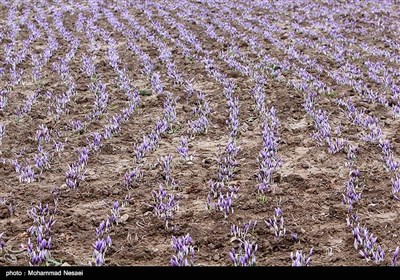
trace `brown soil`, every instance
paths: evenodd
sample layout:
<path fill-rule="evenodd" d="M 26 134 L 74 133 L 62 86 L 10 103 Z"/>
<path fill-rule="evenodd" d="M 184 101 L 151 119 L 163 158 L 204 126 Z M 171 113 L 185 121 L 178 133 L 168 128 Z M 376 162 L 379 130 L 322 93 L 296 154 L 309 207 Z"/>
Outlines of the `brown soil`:
<path fill-rule="evenodd" d="M 220 84 L 208 76 L 202 63 L 185 59 L 175 44 L 159 37 L 170 49 L 178 70 L 194 81 L 196 88 L 205 92 L 212 108 L 209 131 L 190 140 L 189 151 L 194 154 L 193 164 L 184 163 L 176 151 L 181 136 L 187 135 L 187 122 L 194 119 L 192 111 L 195 99 L 186 100 L 184 86 L 176 85 L 168 75 L 166 66 L 158 59 L 159 51 L 144 38 L 139 35 L 136 42 L 154 61 L 166 90 L 178 96 L 176 129 L 162 137 L 159 148 L 146 155 L 142 168 L 144 177 L 130 192 L 133 200 L 121 210 L 124 220 L 110 230 L 113 244 L 106 254 L 106 265 L 114 266 L 127 265 L 169 265 L 172 256 L 171 237 L 191 233 L 196 249 L 195 265 L 231 265 L 228 253 L 234 245 L 231 241 L 230 228 L 232 224 L 240 225 L 249 221 L 258 221 L 253 237 L 258 243 L 257 266 L 291 265 L 290 253 L 299 250 L 307 252 L 313 247 L 312 265 L 334 266 L 349 265 L 375 265 L 362 259 L 353 245 L 353 234 L 346 224 L 346 208 L 341 201 L 349 171 L 345 166 L 345 153 L 329 154 L 326 146 L 319 146 L 310 136 L 314 129 L 312 120 L 303 109 L 303 94 L 282 82 L 270 79 L 265 89 L 268 106 L 275 106 L 281 125 L 279 151 L 283 164 L 274 175 L 275 186 L 262 202 L 258 197 L 256 174 L 258 167 L 257 157 L 262 145 L 261 123 L 250 93 L 255 81 L 239 73 L 218 57 L 218 52 L 225 49 L 223 45 L 207 37 L 202 27 L 178 17 L 176 12 L 170 13 L 195 34 L 205 49 L 212 51 L 213 58 L 221 71 L 234 80 L 239 87 L 235 94 L 240 100 L 239 119 L 241 125 L 237 142 L 242 147 L 238 157 L 239 167 L 233 183 L 240 187 L 238 198 L 234 200 L 234 213 L 225 218 L 222 213 L 206 210 L 206 199 L 209 191 L 208 180 L 216 179 L 218 148 L 227 144 L 229 131 L 226 122 L 228 117 L 226 100 Z M 10 164 L 0 164 L 0 198 L 7 198 L 7 203 L 0 204 L 0 232 L 4 232 L 7 249 L 17 250 L 29 240 L 27 229 L 33 224 L 27 213 L 35 204 L 44 203 L 54 207 L 52 191 L 56 187 L 60 193 L 58 210 L 52 234 L 53 247 L 50 255 L 55 260 L 72 265 L 88 265 L 92 260 L 93 244 L 96 240 L 95 229 L 108 214 L 113 201 L 122 201 L 127 192 L 122 182 L 125 172 L 137 166 L 134 160 L 133 146 L 142 140 L 143 135 L 148 134 L 163 111 L 164 96 L 141 96 L 141 105 L 127 123 L 121 124 L 121 132 L 110 139 L 104 140 L 100 152 L 90 154 L 86 178 L 75 191 L 65 186 L 65 173 L 69 164 L 77 159 L 76 148 L 86 146 L 90 132 L 102 130 L 108 119 L 103 118 L 90 124 L 82 135 L 72 131 L 67 126 L 71 120 L 83 119 L 92 110 L 94 97 L 86 85 L 91 81 L 81 71 L 81 56 L 88 53 L 85 35 L 75 30 L 77 15 L 64 12 L 63 23 L 66 29 L 83 41 L 68 66 L 77 86 L 76 95 L 68 105 L 69 114 L 56 121 L 48 112 L 49 101 L 41 94 L 29 114 L 21 120 L 16 119 L 15 111 L 38 86 L 32 82 L 30 55 L 17 67 L 25 71 L 21 82 L 9 95 L 8 106 L 0 115 L 0 123 L 6 124 L 6 132 L 0 147 L 0 157 L 7 160 L 16 159 L 34 164 L 33 157 L 37 149 L 35 134 L 41 124 L 62 132 L 62 139 L 67 139 L 66 148 L 60 157 L 55 157 L 50 169 L 44 172 L 41 179 L 29 184 L 20 183 L 16 172 Z M 327 110 L 332 127 L 342 126 L 342 136 L 359 147 L 357 162 L 366 186 L 357 210 L 363 221 L 383 246 L 387 254 L 383 265 L 389 265 L 395 248 L 400 244 L 398 232 L 400 221 L 400 204 L 391 197 L 390 175 L 383 166 L 379 147 L 360 140 L 358 134 L 362 130 L 348 121 L 332 97 L 322 96 L 318 103 L 319 108 Z M 167 230 L 147 205 L 151 202 L 151 192 L 164 182 L 157 159 L 168 154 L 173 155 L 172 176 L 181 188 L 174 193 L 181 193 L 180 209 L 174 218 L 175 230 Z M 389 111 L 381 106 L 365 102 L 348 86 L 339 86 L 324 73 L 320 78 L 343 97 L 351 96 L 359 109 L 364 108 L 373 116 L 379 117 L 387 139 L 391 141 L 395 154 L 400 149 L 399 120 L 391 118 Z M 97 37 L 102 47 L 96 55 L 96 68 L 110 95 L 108 117 L 121 112 L 128 104 L 127 98 L 117 85 L 114 72 L 106 58 L 107 47 L 104 41 Z M 140 61 L 127 48 L 127 38 L 113 29 L 105 18 L 101 18 L 95 23 L 109 32 L 118 43 L 119 56 L 136 88 L 151 93 L 151 83 L 140 71 Z M 55 29 L 50 12 L 47 19 L 53 30 L 60 45 L 43 69 L 42 88 L 60 96 L 67 89 L 51 66 L 60 57 L 64 57 L 69 48 L 68 43 Z M 283 210 L 288 236 L 278 242 L 263 221 L 273 216 L 273 210 L 278 206 Z M 331 70 L 339 66 L 313 49 L 303 49 L 303 53 L 316 58 L 318 63 Z M 345 33 L 345 37 L 360 36 L 359 40 L 384 49 L 388 49 L 377 36 Z M 157 33 L 144 14 L 132 7 L 128 12 L 151 32 Z M 31 44 L 32 52 L 42 53 L 47 43 L 45 31 L 36 24 L 44 36 Z M 17 254 L 13 264 L 0 257 L 0 265 L 29 265 L 27 254 Z M 287 58 L 286 54 L 265 40 L 260 39 L 273 58 Z M 248 65 L 256 63 L 257 57 L 248 45 L 242 44 L 240 49 L 249 56 Z M 0 31 L 5 31 L 8 8 L 0 5 Z M 17 36 L 20 48 L 31 31 L 23 24 Z M 10 40 L 0 39 L 0 67 L 9 68 L 4 61 L 4 47 Z M 293 11 L 288 8 L 288 13 L 279 15 L 285 19 L 290 32 Z M 369 56 L 364 54 L 363 59 L 354 63 L 367 73 L 363 63 Z M 155 18 L 168 27 L 166 20 L 157 15 L 156 9 L 151 6 Z M 9 80 L 9 73 L 0 79 L 0 90 Z M 375 28 L 361 20 L 356 23 L 370 30 Z M 175 39 L 179 37 L 178 30 L 166 28 Z M 274 17 L 261 7 L 256 13 L 267 13 L 269 19 Z M 249 32 L 236 23 L 231 23 L 241 32 Z M 399 42 L 391 30 L 385 35 Z M 298 234 L 298 241 L 291 241 L 290 233 Z M 127 26 L 127 21 L 114 11 L 117 18 Z M 24 5 L 17 7 L 17 15 L 21 16 Z M 216 27 L 217 35 L 230 37 Z M 325 31 L 314 28 L 313 30 L 329 37 Z M 387 62 L 388 66 L 399 68 L 397 63 Z M 372 80 L 367 79 L 363 82 L 376 86 Z M 294 78 L 289 70 L 285 79 Z M 297 32 L 295 37 L 307 36 Z M 87 1 L 75 0 L 86 5 Z M 283 40 L 288 47 L 291 42 Z M 12 212 L 7 208 L 12 203 Z"/>

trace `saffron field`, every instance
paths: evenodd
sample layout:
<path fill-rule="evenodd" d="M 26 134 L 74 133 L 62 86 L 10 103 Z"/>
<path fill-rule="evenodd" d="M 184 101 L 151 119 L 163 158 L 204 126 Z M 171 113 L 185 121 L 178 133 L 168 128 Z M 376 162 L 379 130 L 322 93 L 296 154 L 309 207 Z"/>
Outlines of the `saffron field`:
<path fill-rule="evenodd" d="M 396 0 L 371 1 L 367 0 L 336 1 L 332 0 L 237 0 L 0 0 L 0 265 L 45 266 L 73 265 L 114 266 L 156 265 L 161 266 L 343 266 L 396 266 L 400 242 L 400 17 L 400 2 Z"/>

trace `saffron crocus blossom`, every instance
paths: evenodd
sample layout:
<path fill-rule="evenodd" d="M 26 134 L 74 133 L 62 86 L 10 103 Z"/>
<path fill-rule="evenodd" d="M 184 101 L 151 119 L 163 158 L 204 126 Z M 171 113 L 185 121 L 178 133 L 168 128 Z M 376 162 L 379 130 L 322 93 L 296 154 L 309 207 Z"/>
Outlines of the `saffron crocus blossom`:
<path fill-rule="evenodd" d="M 127 171 L 124 176 L 123 183 L 124 181 L 124 186 L 127 188 L 133 187 L 136 182 L 142 177 L 142 173 L 140 167 L 138 166 L 133 170 Z"/>
<path fill-rule="evenodd" d="M 51 236 L 52 228 L 55 223 L 55 216 L 56 212 L 50 212 L 48 204 L 44 205 L 40 204 L 33 207 L 28 213 L 33 220 L 33 224 L 28 230 L 30 237 L 28 241 L 26 249 L 30 260 L 29 262 L 31 266 L 40 265 L 46 263 L 50 256 L 50 251 L 52 247 L 52 240 Z"/>
<path fill-rule="evenodd" d="M 177 151 L 185 161 L 191 161 L 193 157 L 192 155 L 189 155 L 188 141 L 187 137 L 182 136 L 181 139 L 179 147 L 178 146 Z"/>
<path fill-rule="evenodd" d="M 50 140 L 50 131 L 47 126 L 43 125 L 40 125 L 38 130 L 36 132 L 36 139 L 38 143 L 47 142 L 51 141 Z"/>
<path fill-rule="evenodd" d="M 88 76 L 92 78 L 94 78 L 96 74 L 96 68 L 91 58 L 92 57 L 87 56 L 83 56 L 82 59 L 82 71 Z"/>
<path fill-rule="evenodd" d="M 92 257 L 96 266 L 101 266 L 104 264 L 105 260 L 105 254 L 108 248 L 112 245 L 112 241 L 109 235 L 105 238 L 97 239 L 95 243 L 93 244 L 94 252 L 93 250 L 93 255 Z"/>
<path fill-rule="evenodd" d="M 393 197 L 397 200 L 400 200 L 400 176 L 397 172 L 395 179 L 392 178 L 391 181 L 392 189 L 392 193 Z"/>
<path fill-rule="evenodd" d="M 21 108 L 17 109 L 16 115 L 20 118 L 21 118 L 28 114 L 31 112 L 33 104 L 37 99 L 39 95 L 39 93 L 37 90 L 36 92 L 29 96 L 28 97 L 25 103 Z"/>
<path fill-rule="evenodd" d="M 233 204 L 233 203 L 232 199 L 237 197 L 236 192 L 237 194 L 236 190 L 234 191 L 228 191 L 225 195 L 222 193 L 220 193 L 217 202 L 214 204 L 214 208 L 222 212 L 223 212 L 225 218 L 227 218 L 229 214 L 230 213 L 234 213 Z"/>
<path fill-rule="evenodd" d="M 2 252 L 5 246 L 5 243 L 3 238 L 4 234 L 4 232 L 1 232 L 0 235 L 0 252 Z"/>
<path fill-rule="evenodd" d="M 377 239 L 373 234 L 368 231 L 368 229 L 357 224 L 357 226 L 353 227 L 354 245 L 355 249 L 359 249 L 359 254 L 367 260 L 372 260 L 378 264 L 384 260 L 384 251 L 378 243 L 376 243 Z"/>
<path fill-rule="evenodd" d="M 95 100 L 92 113 L 92 117 L 93 119 L 97 119 L 101 116 L 107 112 L 108 105 L 109 101 L 109 95 L 107 91 L 106 90 L 106 85 L 100 80 L 96 80 L 96 81 L 89 84 L 88 86 L 91 91 L 95 94 Z"/>
<path fill-rule="evenodd" d="M 72 165 L 68 165 L 68 170 L 66 173 L 66 185 L 72 189 L 78 188 L 77 187 L 81 184 L 79 183 L 85 179 L 85 172 L 86 174 L 85 166 L 80 164 L 74 163 Z"/>
<path fill-rule="evenodd" d="M 178 237 L 172 236 L 172 247 L 175 253 L 171 259 L 171 265 L 174 266 L 193 266 L 194 262 L 195 254 L 194 246 L 193 245 L 193 241 L 190 235 L 188 233 L 187 235 Z"/>
<path fill-rule="evenodd" d="M 172 94 L 168 92 L 166 96 L 166 98 L 164 102 L 164 115 L 165 119 L 169 125 L 170 130 L 171 129 L 173 124 L 175 123 L 177 119 L 176 112 L 176 103 L 178 99 L 178 97 L 173 98 L 173 96 Z"/>
<path fill-rule="evenodd" d="M 343 196 L 343 204 L 348 205 L 349 209 L 352 209 L 354 203 L 358 202 L 361 199 L 363 186 L 362 186 L 360 181 L 359 179 L 360 173 L 358 169 L 351 169 L 349 179 L 346 184 L 346 192 Z"/>
<path fill-rule="evenodd" d="M 13 163 L 15 169 L 19 176 L 19 181 L 22 183 L 26 183 L 28 184 L 35 181 L 35 177 L 36 177 L 34 169 L 29 165 L 23 166 L 20 164 L 15 160 Z"/>
<path fill-rule="evenodd" d="M 112 246 L 112 241 L 110 235 L 107 234 L 111 229 L 114 225 L 118 225 L 121 216 L 120 212 L 125 203 L 120 204 L 118 201 L 112 202 L 110 213 L 106 219 L 101 221 L 99 225 L 96 229 L 96 237 L 97 239 L 93 245 L 94 250 L 93 251 L 92 259 L 95 266 L 102 266 L 105 261 L 105 255 L 108 248 Z"/>
<path fill-rule="evenodd" d="M 230 253 L 229 254 L 230 260 L 231 260 L 234 266 L 255 266 L 256 264 L 256 258 L 255 253 L 257 252 L 258 246 L 255 242 L 250 242 L 246 240 L 245 241 L 240 243 L 238 251 L 236 251 L 233 247 Z"/>
<path fill-rule="evenodd" d="M 92 137 L 92 141 L 88 140 L 89 142 L 89 146 L 92 150 L 96 152 L 99 151 L 101 144 L 102 139 L 102 135 L 101 134 L 97 132 L 93 132 L 91 135 Z"/>
<path fill-rule="evenodd" d="M 173 220 L 174 215 L 179 209 L 179 204 L 180 196 L 169 193 L 165 190 L 161 184 L 159 188 L 160 189 L 152 191 L 153 203 L 154 204 L 150 205 L 153 209 L 155 215 L 165 223 L 165 226 L 168 230 L 168 226 Z"/>
<path fill-rule="evenodd" d="M 225 153 L 223 153 L 221 158 L 218 161 L 218 179 L 221 181 L 225 181 L 229 182 L 233 177 L 236 170 L 237 165 L 237 161 L 236 159 L 238 154 L 240 150 L 240 146 L 237 145 L 236 142 L 234 138 L 230 138 L 225 148 Z"/>
<path fill-rule="evenodd" d="M 251 229 L 252 233 L 254 231 L 257 224 L 257 221 L 249 221 L 248 223 L 244 223 L 241 227 L 236 225 L 231 225 L 230 234 L 231 236 L 236 238 L 240 240 L 241 241 L 248 239 L 249 232 Z"/>
<path fill-rule="evenodd" d="M 258 160 L 259 164 L 259 168 L 257 174 L 258 188 L 258 192 L 262 194 L 268 191 L 273 182 L 272 177 L 273 172 L 277 170 L 281 164 L 281 159 L 277 156 L 278 148 L 278 143 L 279 139 L 278 134 L 278 130 L 280 123 L 276 115 L 275 107 L 271 107 L 271 109 L 261 115 L 262 123 L 262 133 L 263 145 L 262 149 L 259 153 Z"/>
<path fill-rule="evenodd" d="M 61 142 L 57 142 L 53 140 L 53 148 L 55 153 L 59 156 L 60 156 L 63 151 L 64 151 L 65 145 L 64 143 L 60 141 Z"/>
<path fill-rule="evenodd" d="M 266 225 L 270 228 L 271 232 L 273 232 L 275 237 L 275 239 L 280 239 L 280 238 L 285 236 L 286 234 L 286 229 L 284 224 L 284 220 L 282 210 L 279 208 L 275 208 L 274 212 L 274 216 L 272 220 L 271 218 L 265 221 Z"/>
<path fill-rule="evenodd" d="M 0 146 L 2 143 L 2 141 L 5 134 L 5 125 L 4 125 L 0 123 Z"/>
<path fill-rule="evenodd" d="M 292 251 L 291 256 L 292 262 L 292 266 L 309 266 L 313 252 L 313 248 L 312 247 L 309 253 L 309 256 L 307 257 L 300 251 L 297 250 L 295 254 Z"/>
<path fill-rule="evenodd" d="M 74 131 L 80 134 L 83 134 L 81 133 L 85 132 L 86 128 L 85 122 L 84 124 L 81 120 L 72 120 L 74 121 L 70 121 L 70 126 L 72 129 Z"/>
<path fill-rule="evenodd" d="M 360 255 L 368 261 L 371 260 L 378 264 L 385 260 L 385 254 L 383 249 L 376 240 L 379 239 L 372 234 L 365 226 L 361 226 L 360 223 L 359 218 L 356 214 L 350 213 L 346 220 L 348 225 L 352 230 L 353 235 L 354 239 L 354 246 L 356 250 L 359 250 Z"/>
<path fill-rule="evenodd" d="M 154 72 L 151 78 L 151 85 L 154 92 L 155 93 L 159 95 L 163 93 L 164 89 L 164 87 L 162 83 L 161 84 L 160 76 L 161 75 L 156 72 Z"/>
<path fill-rule="evenodd" d="M 162 156 L 158 161 L 161 166 L 163 175 L 167 185 L 170 186 L 171 184 L 172 186 L 174 181 L 171 176 L 171 170 L 172 158 L 173 160 L 172 155 L 168 155 L 166 156 Z"/>
<path fill-rule="evenodd" d="M 39 145 L 38 148 L 38 152 L 34 157 L 35 162 L 36 166 L 40 171 L 41 174 L 45 169 L 49 169 L 50 167 L 50 158 L 48 152 L 45 151 L 42 146 Z"/>
<path fill-rule="evenodd" d="M 189 125 L 188 131 L 191 135 L 202 134 L 202 133 L 206 134 L 208 129 L 209 123 L 209 121 L 207 117 L 203 115 L 192 121 L 188 121 L 188 127 Z"/>
<path fill-rule="evenodd" d="M 7 106 L 8 96 L 7 98 L 8 92 L 5 90 L 0 90 L 0 110 L 5 110 L 3 109 Z"/>
<path fill-rule="evenodd" d="M 392 261 L 392 266 L 397 266 L 397 260 L 399 255 L 400 249 L 400 247 L 398 246 L 397 246 L 394 253 Z"/>

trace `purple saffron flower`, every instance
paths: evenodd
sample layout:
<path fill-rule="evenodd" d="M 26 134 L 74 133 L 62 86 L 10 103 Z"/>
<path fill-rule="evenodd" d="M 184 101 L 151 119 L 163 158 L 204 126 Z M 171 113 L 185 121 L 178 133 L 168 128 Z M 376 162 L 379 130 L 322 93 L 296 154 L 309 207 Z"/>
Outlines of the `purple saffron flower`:
<path fill-rule="evenodd" d="M 2 140 L 5 134 L 5 125 L 4 125 L 0 123 L 0 145 L 2 144 Z"/>
<path fill-rule="evenodd" d="M 171 259 L 171 265 L 174 266 L 193 266 L 194 262 L 195 253 L 193 243 L 191 236 L 188 233 L 187 235 L 178 237 L 172 236 L 172 240 L 171 243 L 172 247 L 175 252 L 176 256 L 175 254 Z"/>
<path fill-rule="evenodd" d="M 171 171 L 170 169 L 172 161 L 172 155 L 168 155 L 166 156 L 162 156 L 158 161 L 161 166 L 164 177 L 165 180 L 167 185 L 173 185 L 171 184 L 173 180 L 171 177 Z"/>
<path fill-rule="evenodd" d="M 151 85 L 154 92 L 159 95 L 163 93 L 164 88 L 160 80 L 160 75 L 156 72 L 155 71 L 152 75 L 151 80 Z"/>
<path fill-rule="evenodd" d="M 97 151 L 100 149 L 101 144 L 102 136 L 101 134 L 97 132 L 93 132 L 91 135 L 93 139 L 91 142 L 88 139 L 89 143 L 89 147 L 96 152 Z"/>
<path fill-rule="evenodd" d="M 392 188 L 392 193 L 393 197 L 397 200 L 400 200 L 400 176 L 398 172 L 395 179 L 392 178 L 391 180 Z"/>
<path fill-rule="evenodd" d="M 255 266 L 256 264 L 256 258 L 255 254 L 258 248 L 258 245 L 254 242 L 250 242 L 246 240 L 245 240 L 239 244 L 239 249 L 237 254 L 236 251 L 233 247 L 230 253 L 229 251 L 229 256 L 234 266 Z"/>
<path fill-rule="evenodd" d="M 57 142 L 53 140 L 53 147 L 55 154 L 56 152 L 59 157 L 64 150 L 65 144 L 62 142 Z"/>
<path fill-rule="evenodd" d="M 275 237 L 275 239 L 280 239 L 280 238 L 285 236 L 286 234 L 286 229 L 284 225 L 283 213 L 282 212 L 280 208 L 275 208 L 274 215 L 273 219 L 267 219 L 269 220 L 265 221 L 266 225 L 270 228 L 271 232 L 273 232 Z"/>
<path fill-rule="evenodd" d="M 124 185 L 127 189 L 128 188 L 132 187 L 134 183 L 138 181 L 142 176 L 141 170 L 139 166 L 134 169 L 135 170 L 128 171 L 125 173 L 123 181 L 124 181 Z"/>
<path fill-rule="evenodd" d="M 70 127 L 71 127 L 73 131 L 78 132 L 76 133 L 80 134 L 84 133 L 86 129 L 86 125 L 79 120 L 75 120 L 77 121 L 70 121 Z"/>
<path fill-rule="evenodd" d="M 399 255 L 400 249 L 400 247 L 398 246 L 397 246 L 394 253 L 392 261 L 392 266 L 397 266 L 397 260 Z"/>
<path fill-rule="evenodd" d="M 295 254 L 291 253 L 292 265 L 297 267 L 300 266 L 309 266 L 313 252 L 313 248 L 311 248 L 308 258 L 300 251 L 297 250 Z"/>
<path fill-rule="evenodd" d="M 165 226 L 168 230 L 168 225 L 173 219 L 174 214 L 179 210 L 179 205 L 180 195 L 168 194 L 164 189 L 161 184 L 158 191 L 154 190 L 152 192 L 153 201 L 154 205 L 150 205 L 153 209 L 155 216 L 156 216 L 165 222 Z"/>
<path fill-rule="evenodd" d="M 188 154 L 189 149 L 188 148 L 188 141 L 187 137 L 182 136 L 181 138 L 180 145 L 177 149 L 177 151 L 185 161 L 191 161 L 193 156 Z"/>
<path fill-rule="evenodd" d="M 0 233 L 0 252 L 2 252 L 5 246 L 5 243 L 3 238 L 4 232 Z"/>

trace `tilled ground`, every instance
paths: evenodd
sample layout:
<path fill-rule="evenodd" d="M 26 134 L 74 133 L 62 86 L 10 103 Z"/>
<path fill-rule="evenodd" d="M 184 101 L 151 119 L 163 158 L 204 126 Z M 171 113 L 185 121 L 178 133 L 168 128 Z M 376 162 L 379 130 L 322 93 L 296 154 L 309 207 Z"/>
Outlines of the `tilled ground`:
<path fill-rule="evenodd" d="M 94 1 L 0 1 L 0 67 L 5 71 L 0 80 L 0 90 L 9 90 L 7 105 L 0 113 L 0 123 L 6 127 L 0 148 L 0 232 L 4 232 L 5 250 L 19 251 L 21 244 L 27 244 L 32 220 L 27 214 L 34 205 L 45 204 L 54 209 L 54 192 L 58 192 L 58 205 L 52 232 L 51 259 L 72 265 L 87 265 L 92 262 L 93 244 L 96 240 L 96 226 L 108 217 L 113 201 L 123 201 L 128 192 L 123 183 L 124 173 L 140 165 L 144 176 L 128 190 L 132 200 L 121 209 L 121 220 L 108 231 L 113 243 L 105 254 L 105 265 L 169 265 L 172 255 L 171 236 L 191 235 L 195 248 L 195 265 L 231 265 L 228 252 L 238 244 L 230 236 L 230 226 L 257 220 L 257 225 L 250 238 L 258 243 L 257 266 L 291 266 L 290 253 L 299 250 L 307 253 L 313 247 L 312 265 L 375 265 L 374 261 L 366 262 L 354 247 L 353 230 L 347 225 L 348 211 L 343 201 L 349 170 L 346 166 L 346 149 L 332 155 L 325 144 L 320 145 L 311 136 L 316 129 L 313 120 L 304 109 L 305 94 L 292 86 L 292 81 L 302 81 L 299 69 L 303 69 L 331 88 L 331 94 L 318 94 L 317 108 L 327 112 L 332 133 L 359 148 L 354 165 L 360 170 L 363 185 L 362 198 L 353 206 L 365 226 L 376 236 L 387 256 L 381 265 L 390 265 L 395 247 L 400 244 L 398 233 L 400 206 L 391 193 L 393 174 L 385 168 L 378 143 L 364 141 L 361 137 L 365 129 L 348 120 L 343 109 L 336 101 L 350 97 L 357 108 L 378 119 L 385 139 L 390 141 L 395 158 L 400 145 L 399 120 L 392 116 L 391 107 L 396 101 L 388 87 L 377 82 L 368 75 L 367 61 L 385 63 L 377 76 L 385 78 L 385 70 L 393 80 L 390 84 L 400 86 L 399 63 L 399 33 L 394 27 L 399 24 L 399 4 L 395 1 L 375 2 L 301 1 L 297 4 L 286 1 L 181 1 Z M 207 57 L 213 59 L 216 67 L 237 85 L 233 95 L 239 99 L 239 132 L 235 140 L 240 146 L 234 177 L 230 184 L 241 188 L 233 202 L 234 213 L 225 218 L 222 212 L 207 209 L 206 204 L 210 179 L 216 180 L 220 153 L 228 142 L 228 107 L 222 84 L 208 74 L 203 61 Z M 94 38 L 98 48 L 92 51 L 85 27 L 90 18 L 95 18 L 93 25 L 106 31 L 115 40 L 121 65 L 132 82 L 132 87 L 140 92 L 140 104 L 114 137 L 104 140 L 99 151 L 91 153 L 86 168 L 86 176 L 76 189 L 70 189 L 65 183 L 68 166 L 78 159 L 77 148 L 85 146 L 94 131 L 102 132 L 111 116 L 121 113 L 129 102 L 118 83 L 116 73 L 108 61 L 109 44 L 98 34 Z M 262 127 L 252 92 L 255 85 L 254 78 L 230 64 L 220 53 L 229 54 L 232 59 L 265 77 L 266 106 L 275 108 L 280 123 L 278 151 L 282 164 L 274 173 L 270 190 L 262 198 L 257 191 L 258 155 L 262 148 Z M 188 132 L 188 121 L 194 121 L 195 96 L 187 97 L 185 84 L 178 84 L 168 73 L 167 66 L 160 58 L 161 50 L 123 16 L 123 11 L 171 50 L 171 59 L 180 73 L 193 82 L 195 88 L 205 94 L 211 108 L 207 133 L 192 135 Z M 169 192 L 181 195 L 179 211 L 174 216 L 175 229 L 168 228 L 152 213 L 152 191 L 165 182 L 158 159 L 169 154 L 173 156 L 171 174 L 179 188 Z M 38 143 L 35 138 L 40 125 L 45 125 L 52 130 L 53 140 L 66 142 L 64 151 L 52 158 L 51 166 L 30 183 L 21 182 L 11 161 L 17 159 L 20 163 L 34 166 Z M 95 96 L 87 86 L 92 80 L 82 71 L 83 55 L 93 55 L 98 78 L 103 82 L 110 97 L 106 114 L 98 120 L 87 122 L 86 130 L 80 133 L 73 131 L 69 125 L 72 120 L 82 120 L 93 111 Z M 158 147 L 146 155 L 142 164 L 134 161 L 134 147 L 149 133 L 163 114 L 167 91 L 177 97 L 176 112 L 177 117 L 173 129 L 162 135 Z M 70 76 L 76 86 L 75 94 L 67 105 L 68 112 L 57 119 L 54 113 L 54 101 L 69 89 L 53 66 L 71 50 L 71 42 L 56 28 L 55 11 L 62 12 L 62 25 L 80 43 L 68 64 Z M 16 7 L 14 23 L 19 27 L 12 50 L 16 56 L 31 35 L 30 22 L 41 32 L 41 36 L 30 43 L 26 57 L 16 67 L 23 72 L 21 81 L 12 86 L 12 64 L 6 61 L 7 46 L 12 42 L 9 20 L 12 5 Z M 33 54 L 43 54 L 47 47 L 49 34 L 39 23 L 34 9 L 28 14 L 26 23 L 21 22 L 25 12 L 35 5 L 43 10 L 49 26 L 58 42 L 58 47 L 42 68 L 42 77 L 36 82 L 32 80 Z M 352 85 L 339 83 L 329 73 L 348 74 L 350 67 L 343 68 L 346 62 L 359 69 L 362 75 L 349 74 L 350 79 L 363 84 L 387 98 L 389 105 L 385 106 L 358 94 Z M 164 94 L 156 94 L 139 58 L 128 47 L 131 40 L 152 60 L 164 87 Z M 282 69 L 280 79 L 270 75 L 270 71 L 259 68 L 261 50 L 250 45 L 246 36 L 256 39 L 269 56 L 290 67 Z M 273 216 L 275 207 L 282 208 L 287 235 L 277 240 L 264 221 Z M 169 22 L 170 17 L 194 34 L 203 48 L 199 51 Z M 189 152 L 194 153 L 192 162 L 184 162 L 177 152 L 181 136 L 189 136 Z M 0 259 L 0 265 L 29 265 L 29 257 L 23 252 Z M 36 90 L 39 94 L 26 116 L 18 117 L 16 112 Z M 107 10 L 132 33 L 131 39 L 106 15 Z M 269 33 L 276 41 L 267 40 L 263 23 L 255 19 L 263 19 L 270 25 Z M 214 25 L 217 40 L 210 37 L 205 24 Z M 182 42 L 194 56 L 186 56 L 177 42 Z M 223 29 L 222 22 L 235 29 L 231 34 Z M 318 42 L 319 50 L 300 42 Z M 345 57 L 342 63 L 332 57 L 340 53 Z M 53 146 L 50 141 L 42 146 L 50 152 Z M 78 29 L 79 17 L 83 17 L 83 30 Z M 374 55 L 369 51 L 374 47 L 383 51 Z M 52 92 L 52 98 L 45 97 L 48 91 Z M 164 30 L 173 41 L 159 31 Z M 293 49 L 302 55 L 295 56 Z M 331 19 L 328 11 L 334 11 Z"/>

